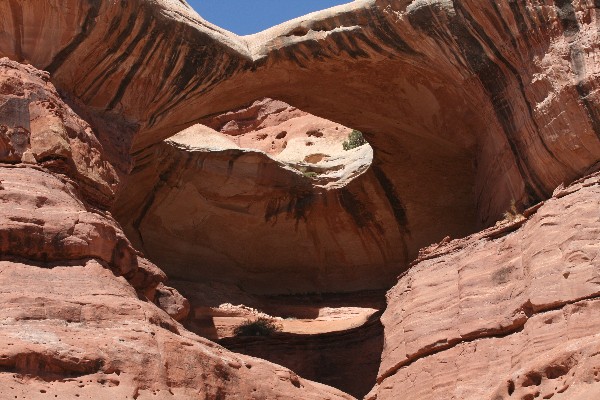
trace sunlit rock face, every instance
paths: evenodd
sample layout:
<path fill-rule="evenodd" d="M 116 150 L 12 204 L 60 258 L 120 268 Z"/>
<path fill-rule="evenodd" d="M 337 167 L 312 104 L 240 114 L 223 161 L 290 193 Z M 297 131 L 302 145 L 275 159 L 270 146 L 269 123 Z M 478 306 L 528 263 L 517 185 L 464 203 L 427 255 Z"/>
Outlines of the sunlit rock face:
<path fill-rule="evenodd" d="M 179 279 L 237 282 L 257 292 L 347 290 L 396 284 L 395 272 L 406 270 L 388 296 L 388 308 L 382 317 L 384 342 L 380 372 L 369 398 L 441 398 L 450 393 L 460 399 L 560 398 L 572 400 L 598 397 L 596 343 L 597 181 L 592 177 L 552 196 L 555 188 L 594 172 L 600 162 L 598 75 L 599 3 L 589 0 L 522 0 L 505 2 L 470 0 L 361 0 L 289 22 L 243 39 L 206 23 L 183 2 L 164 0 L 7 1 L 0 4 L 0 56 L 14 60 L 0 65 L 0 144 L 2 215 L 0 230 L 4 307 L 5 354 L 0 354 L 1 395 L 81 394 L 69 378 L 85 376 L 95 389 L 87 397 L 102 395 L 256 398 L 345 398 L 341 392 L 302 380 L 282 367 L 234 355 L 186 332 L 173 318 L 185 320 L 186 301 L 164 283 L 167 276 L 137 251 L 142 249 Z M 268 96 L 304 112 L 364 132 L 374 151 L 371 167 L 353 180 L 319 178 L 291 166 L 276 134 L 269 144 L 246 146 L 255 128 L 216 117 L 243 109 L 253 115 L 255 102 Z M 207 137 L 215 133 L 232 147 L 211 152 L 193 148 L 195 133 Z M 502 225 L 460 241 L 452 241 L 493 225 L 515 203 L 514 225 Z M 290 161 L 319 165 L 332 160 L 297 150 Z M 552 197 L 536 214 L 528 210 L 526 223 L 517 213 Z M 246 236 L 238 243 L 228 242 L 231 223 Z M 192 258 L 214 260 L 191 269 L 182 267 Z M 102 282 L 103 293 L 88 289 L 90 282 Z M 199 123 L 212 129 L 194 133 Z M 79 284 L 76 271 L 89 278 Z"/>
<path fill-rule="evenodd" d="M 410 398 L 433 399 L 452 396 L 463 399 L 496 399 L 537 398 L 582 399 L 595 397 L 600 391 L 599 367 L 598 312 L 600 294 L 598 268 L 600 260 L 600 174 L 596 173 L 566 188 L 560 188 L 538 210 L 533 209 L 516 218 L 464 239 L 443 243 L 424 251 L 415 264 L 387 294 L 388 307 L 383 316 L 385 342 L 377 384 L 368 399 L 396 399 L 400 395 Z"/>

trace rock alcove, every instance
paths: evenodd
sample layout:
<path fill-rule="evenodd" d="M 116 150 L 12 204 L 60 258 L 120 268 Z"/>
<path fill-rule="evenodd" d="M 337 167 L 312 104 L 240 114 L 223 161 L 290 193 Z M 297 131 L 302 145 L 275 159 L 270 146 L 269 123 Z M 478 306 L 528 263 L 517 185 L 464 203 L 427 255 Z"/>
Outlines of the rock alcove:
<path fill-rule="evenodd" d="M 101 1 L 0 1 L 0 48 L 0 109 L 1 169 L 0 278 L 3 282 L 0 369 L 0 396 L 44 396 L 220 398 L 350 398 L 349 393 L 371 399 L 407 398 L 598 398 L 598 201 L 599 124 L 598 107 L 598 5 L 591 1 L 443 1 L 361 0 L 287 23 L 249 37 L 239 37 L 206 23 L 183 2 L 164 0 Z M 372 166 L 347 183 L 310 168 L 328 163 L 326 151 L 313 152 L 321 131 L 307 131 L 299 169 L 269 154 L 291 134 L 287 129 L 253 138 L 261 151 L 243 150 L 248 121 L 227 118 L 212 126 L 211 119 L 249 109 L 266 97 L 282 101 L 303 112 L 364 132 L 373 150 Z M 231 330 L 243 320 L 265 314 L 278 318 L 283 330 L 269 338 L 231 338 Z M 226 224 L 247 233 L 242 248 L 221 233 L 224 225 L 186 217 L 198 211 L 185 195 L 191 193 L 217 216 L 245 215 Z M 191 151 L 196 134 L 224 130 L 238 134 L 227 139 L 237 145 L 217 152 Z M 219 341 L 228 347 L 279 362 L 292 370 L 225 350 L 195 333 Z M 513 201 L 521 216 L 495 227 Z M 249 256 L 244 247 L 264 257 L 246 265 L 224 262 Z M 180 218 L 164 232 L 153 232 L 178 213 Z M 347 393 L 303 379 L 295 373 L 344 389 Z M 192 242 L 210 245 L 196 258 Z M 197 265 L 199 256 L 214 259 L 214 265 Z M 348 354 L 357 355 L 361 363 L 348 363 Z M 273 250 L 262 248 L 265 242 L 281 245 Z"/>

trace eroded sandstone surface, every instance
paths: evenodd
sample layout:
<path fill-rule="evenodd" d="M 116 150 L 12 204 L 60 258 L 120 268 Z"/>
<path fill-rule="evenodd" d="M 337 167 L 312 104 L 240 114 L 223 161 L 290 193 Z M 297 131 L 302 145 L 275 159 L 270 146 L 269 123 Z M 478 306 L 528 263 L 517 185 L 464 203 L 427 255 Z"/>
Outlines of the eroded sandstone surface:
<path fill-rule="evenodd" d="M 189 304 L 176 290 L 165 285 L 166 275 L 134 249 L 105 207 L 117 178 L 111 166 L 102 156 L 102 148 L 91 128 L 63 103 L 44 73 L 8 60 L 1 60 L 3 91 L 0 95 L 3 151 L 0 169 L 0 300 L 3 306 L 0 312 L 0 397 L 33 399 L 50 397 L 99 399 L 124 398 L 233 398 L 352 398 L 337 390 L 299 378 L 294 372 L 264 361 L 234 354 L 217 345 L 189 332 L 177 322 L 187 316 Z M 93 179 L 97 190 L 85 189 Z"/>
<path fill-rule="evenodd" d="M 597 170 L 600 157 L 598 62 L 600 4 L 592 0 L 503 1 L 455 0 L 361 0 L 297 19 L 249 37 L 238 37 L 204 21 L 182 0 L 105 0 L 3 0 L 0 9 L 0 57 L 0 85 L 0 274 L 4 314 L 1 318 L 0 393 L 9 397 L 44 398 L 48 396 L 219 398 L 351 398 L 340 391 L 304 380 L 286 368 L 232 353 L 186 330 L 177 320 L 193 330 L 203 304 L 184 298 L 167 280 L 161 264 L 183 285 L 237 283 L 256 292 L 347 291 L 395 285 L 397 271 L 406 270 L 388 296 L 388 306 L 382 318 L 384 344 L 375 385 L 367 399 L 453 397 L 459 399 L 587 399 L 599 396 L 597 355 L 598 175 L 568 184 Z M 329 184 L 284 168 L 273 157 L 286 153 L 278 141 L 250 152 L 238 148 L 259 126 L 239 124 L 239 110 L 258 122 L 255 105 L 267 96 L 297 109 L 365 133 L 373 149 L 373 166 L 357 179 L 314 195 L 317 186 Z M 382 338 L 364 322 L 359 327 L 302 338 L 303 353 L 295 339 L 239 342 L 245 351 L 276 360 L 355 393 L 364 392 L 366 383 L 350 381 L 358 370 L 344 369 L 343 381 L 313 366 L 342 364 L 344 348 L 355 358 Z M 191 150 L 186 141 L 162 142 L 180 132 L 207 135 L 195 124 L 239 136 L 232 149 L 213 152 Z M 209 209 L 223 221 L 242 213 L 235 227 L 247 233 L 247 253 L 231 245 L 220 224 L 198 226 L 199 209 Z M 219 275 L 206 264 L 186 269 L 183 264 L 199 255 L 229 266 Z M 264 240 L 276 245 L 293 231 L 302 247 L 269 250 Z M 179 215 L 167 231 L 156 231 L 161 216 Z M 226 301 L 203 310 L 211 316 L 237 294 L 225 290 Z M 259 199 L 257 209 L 244 208 L 239 196 Z M 263 215 L 277 218 L 275 231 L 269 236 Z M 219 192 L 228 181 L 242 192 Z M 515 204 L 508 222 L 493 226 Z M 239 309 L 254 296 L 242 291 Z M 312 358 L 328 348 L 331 359 Z M 263 270 L 256 265 L 266 259 L 272 264 Z M 302 268 L 318 258 L 313 270 Z"/>
<path fill-rule="evenodd" d="M 417 262 L 388 293 L 388 306 L 382 317 L 386 336 L 377 385 L 369 399 L 396 399 L 399 393 L 415 399 L 435 399 L 446 397 L 469 399 L 519 399 L 540 398 L 573 399 L 594 398 L 600 389 L 600 360 L 598 356 L 598 312 L 600 292 L 600 174 L 594 174 L 565 189 L 561 188 L 528 219 L 523 216 L 467 238 L 443 244 Z"/>
<path fill-rule="evenodd" d="M 346 151 L 342 146 L 352 129 L 312 116 L 281 102 L 268 101 L 255 103 L 247 108 L 212 117 L 205 127 L 196 125 L 137 155 L 140 161 L 124 183 L 124 188 L 113 207 L 114 213 L 135 245 L 173 278 L 199 282 L 212 281 L 238 285 L 250 292 L 271 294 L 356 291 L 387 288 L 410 259 L 403 232 L 396 226 L 393 209 L 375 172 L 369 169 L 373 150 L 367 145 Z"/>

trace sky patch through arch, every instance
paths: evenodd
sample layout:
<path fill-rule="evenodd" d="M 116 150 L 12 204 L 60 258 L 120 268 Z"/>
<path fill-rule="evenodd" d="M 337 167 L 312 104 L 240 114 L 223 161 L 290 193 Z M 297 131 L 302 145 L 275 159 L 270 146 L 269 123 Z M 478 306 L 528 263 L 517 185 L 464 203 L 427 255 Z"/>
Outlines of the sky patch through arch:
<path fill-rule="evenodd" d="M 256 33 L 294 18 L 316 11 L 351 2 L 350 0 L 187 0 L 190 5 L 206 20 L 218 26 L 240 35 L 246 35 Z"/>

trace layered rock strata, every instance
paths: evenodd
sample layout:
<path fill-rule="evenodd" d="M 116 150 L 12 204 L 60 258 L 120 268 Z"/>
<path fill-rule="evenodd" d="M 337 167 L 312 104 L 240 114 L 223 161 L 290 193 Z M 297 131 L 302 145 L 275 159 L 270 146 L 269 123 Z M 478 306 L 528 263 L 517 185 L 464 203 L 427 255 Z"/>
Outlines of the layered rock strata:
<path fill-rule="evenodd" d="M 47 74 L 3 59 L 0 63 L 0 126 L 1 159 L 0 169 L 0 298 L 3 306 L 0 312 L 0 397 L 37 399 L 50 397 L 100 399 L 115 398 L 172 398 L 183 399 L 214 398 L 279 398 L 347 399 L 351 397 L 329 387 L 304 380 L 288 369 L 254 358 L 236 355 L 187 331 L 176 319 L 185 319 L 190 306 L 176 290 L 164 285 L 166 275 L 131 246 L 118 224 L 106 209 L 110 205 L 117 179 L 111 166 L 103 157 L 103 150 L 92 129 L 63 102 L 49 82 Z"/>
<path fill-rule="evenodd" d="M 399 398 L 438 399 L 444 397 L 467 399 L 576 399 L 593 398 L 600 390 L 600 368 L 598 330 L 600 243 L 600 174 L 594 174 L 566 188 L 561 188 L 532 215 L 522 216 L 476 235 L 444 244 L 425 253 L 387 295 L 388 306 L 382 317 L 385 339 L 377 386 L 368 398 L 380 400 Z"/>
<path fill-rule="evenodd" d="M 558 184 L 575 179 L 599 161 L 597 101 L 597 8 L 593 2 L 576 0 L 543 2 L 526 0 L 510 3 L 460 1 L 361 0 L 302 18 L 243 39 L 206 23 L 183 2 L 135 0 L 130 2 L 86 1 L 65 4 L 4 2 L 2 12 L 12 17 L 3 20 L 0 54 L 52 71 L 55 83 L 94 109 L 123 117 L 139 127 L 132 143 L 137 152 L 210 115 L 231 110 L 265 96 L 281 99 L 306 111 L 366 132 L 375 150 L 375 165 L 395 214 L 398 229 L 410 233 L 409 254 L 414 257 L 419 249 L 448 235 L 459 237 L 491 224 L 509 207 L 512 198 L 523 207 L 545 198 Z"/>

